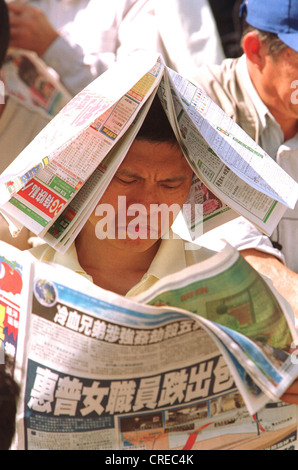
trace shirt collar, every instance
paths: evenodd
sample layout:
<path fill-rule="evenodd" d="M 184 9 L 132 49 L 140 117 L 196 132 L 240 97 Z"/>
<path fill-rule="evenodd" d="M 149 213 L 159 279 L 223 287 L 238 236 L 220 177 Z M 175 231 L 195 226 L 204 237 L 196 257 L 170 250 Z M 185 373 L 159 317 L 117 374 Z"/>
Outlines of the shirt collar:
<path fill-rule="evenodd" d="M 184 247 L 184 242 L 181 238 L 174 235 L 172 231 L 170 231 L 167 237 L 162 240 L 159 248 L 148 270 L 139 283 L 134 286 L 126 295 L 129 296 L 135 296 L 147 289 L 157 281 L 168 275 L 183 269 L 187 266 Z M 174 252 L 176 256 L 172 256 Z"/>
<path fill-rule="evenodd" d="M 171 231 L 168 235 L 168 237 L 162 240 L 158 251 L 151 264 L 149 268 L 148 273 L 153 275 L 159 279 L 160 279 L 169 274 L 183 269 L 187 266 L 185 256 L 184 246 L 184 242 L 181 238 L 177 236 Z M 175 253 L 175 256 L 172 254 Z"/>
<path fill-rule="evenodd" d="M 146 289 L 162 278 L 167 275 L 183 269 L 187 266 L 187 262 L 184 247 L 184 242 L 179 236 L 175 235 L 170 231 L 168 235 L 162 240 L 159 248 L 148 270 L 139 283 L 132 288 L 126 295 L 129 296 L 134 296 Z M 79 262 L 75 242 L 68 249 L 64 255 L 60 253 L 49 246 L 45 250 L 43 245 L 32 250 L 41 262 L 51 262 L 63 265 L 93 282 L 92 277 L 85 272 Z M 37 256 L 39 251 L 41 251 L 41 256 Z M 172 256 L 174 252 L 176 256 Z"/>
<path fill-rule="evenodd" d="M 62 265 L 75 272 L 82 275 L 88 279 L 92 282 L 94 281 L 91 276 L 87 274 L 81 266 L 79 262 L 76 248 L 75 243 L 73 243 L 64 254 L 60 253 L 53 248 L 49 246 L 44 250 L 43 249 L 42 255 L 39 259 L 44 262 L 51 262 Z M 39 247 L 33 250 L 37 255 Z M 44 245 L 41 245 L 40 249 L 44 248 Z"/>

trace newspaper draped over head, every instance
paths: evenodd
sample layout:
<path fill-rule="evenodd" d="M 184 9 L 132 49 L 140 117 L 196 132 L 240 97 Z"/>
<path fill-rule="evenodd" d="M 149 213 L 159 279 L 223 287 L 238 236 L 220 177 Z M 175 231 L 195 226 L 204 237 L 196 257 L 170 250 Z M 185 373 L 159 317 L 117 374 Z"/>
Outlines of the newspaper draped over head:
<path fill-rule="evenodd" d="M 190 233 L 196 235 L 207 231 L 240 215 L 245 217 L 269 236 L 274 230 L 287 208 L 294 208 L 298 198 L 298 184 L 283 170 L 232 120 L 198 87 L 164 65 L 163 57 L 139 52 L 118 62 L 83 90 L 66 105 L 0 176 L 0 209 L 4 216 L 18 227 L 24 225 L 62 254 L 66 251 L 92 212 L 126 154 L 144 120 L 154 96 L 158 94 L 184 155 L 194 172 L 194 179 L 184 212 Z"/>

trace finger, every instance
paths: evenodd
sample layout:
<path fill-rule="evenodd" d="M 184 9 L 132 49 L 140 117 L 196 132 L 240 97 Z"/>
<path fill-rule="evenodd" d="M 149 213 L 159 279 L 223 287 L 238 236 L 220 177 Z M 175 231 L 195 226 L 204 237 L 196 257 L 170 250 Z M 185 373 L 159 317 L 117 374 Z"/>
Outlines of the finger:
<path fill-rule="evenodd" d="M 24 14 L 23 13 L 26 8 L 26 5 L 19 3 L 13 3 L 15 2 L 7 4 L 7 5 L 9 12 L 10 13 L 18 15 Z"/>
<path fill-rule="evenodd" d="M 18 24 L 12 24 L 10 27 L 10 35 L 11 37 L 17 34 L 22 34 L 22 33 L 27 31 L 31 29 L 25 26 L 27 25 L 16 23 Z"/>
<path fill-rule="evenodd" d="M 298 380 L 295 380 L 290 387 L 289 387 L 281 398 L 281 400 L 282 400 L 288 403 L 294 404 L 298 404 Z"/>
<path fill-rule="evenodd" d="M 285 393 L 288 394 L 297 394 L 298 396 L 298 380 L 295 380 L 288 389 L 287 389 Z"/>
<path fill-rule="evenodd" d="M 281 397 L 281 400 L 289 404 L 291 404 L 298 405 L 298 395 L 286 393 Z"/>
<path fill-rule="evenodd" d="M 10 28 L 14 27 L 18 27 L 23 25 L 25 22 L 24 18 L 22 16 L 12 15 L 9 17 L 10 27 Z"/>

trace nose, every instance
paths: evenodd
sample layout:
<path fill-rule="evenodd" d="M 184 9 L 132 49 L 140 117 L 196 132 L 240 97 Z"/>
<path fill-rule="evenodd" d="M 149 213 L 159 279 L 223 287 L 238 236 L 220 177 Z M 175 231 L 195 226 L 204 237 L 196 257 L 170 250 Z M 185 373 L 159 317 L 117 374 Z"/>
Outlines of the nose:
<path fill-rule="evenodd" d="M 151 205 L 157 205 L 160 203 L 160 199 L 159 192 L 158 188 L 153 184 L 146 183 L 133 195 L 130 197 L 128 203 L 131 204 L 139 204 L 145 207 L 148 212 L 149 210 Z"/>

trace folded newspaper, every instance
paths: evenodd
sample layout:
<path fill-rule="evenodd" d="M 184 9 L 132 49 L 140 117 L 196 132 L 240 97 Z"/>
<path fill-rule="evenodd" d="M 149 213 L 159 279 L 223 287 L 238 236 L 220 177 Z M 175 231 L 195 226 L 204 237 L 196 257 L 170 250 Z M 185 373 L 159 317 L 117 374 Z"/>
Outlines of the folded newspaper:
<path fill-rule="evenodd" d="M 285 447 L 297 440 L 296 407 L 280 402 L 279 398 L 298 375 L 298 366 L 290 348 L 298 342 L 291 309 L 268 282 L 254 270 L 235 249 L 229 246 L 208 260 L 164 278 L 138 298 L 127 298 L 99 288 L 86 278 L 62 266 L 36 261 L 29 252 L 23 252 L 0 241 L 0 344 L 15 380 L 22 386 L 17 421 L 17 432 L 13 449 L 148 449 L 210 449 L 224 448 L 251 449 Z"/>
<path fill-rule="evenodd" d="M 159 96 L 185 157 L 194 171 L 193 185 L 186 203 L 185 215 L 192 238 L 240 215 L 244 216 L 262 230 L 265 234 L 270 235 L 288 207 L 293 209 L 298 199 L 298 184 L 284 171 L 233 121 L 198 87 L 164 65 L 162 57 L 144 53 L 137 53 L 123 61 L 119 61 L 72 99 L 51 121 L 0 176 L 0 210 L 10 224 L 11 232 L 16 235 L 23 225 L 61 253 L 65 253 L 92 212 L 127 152 L 143 121 L 155 94 Z M 201 210 L 199 218 L 196 211 Z"/>
<path fill-rule="evenodd" d="M 0 79 L 4 82 L 6 94 L 15 96 L 22 101 L 31 105 L 39 107 L 49 114 L 54 115 L 58 113 L 68 102 L 72 97 L 62 84 L 61 84 L 57 75 L 53 70 L 48 67 L 36 53 L 26 50 L 10 48 L 6 56 L 4 64 L 0 71 Z"/>

